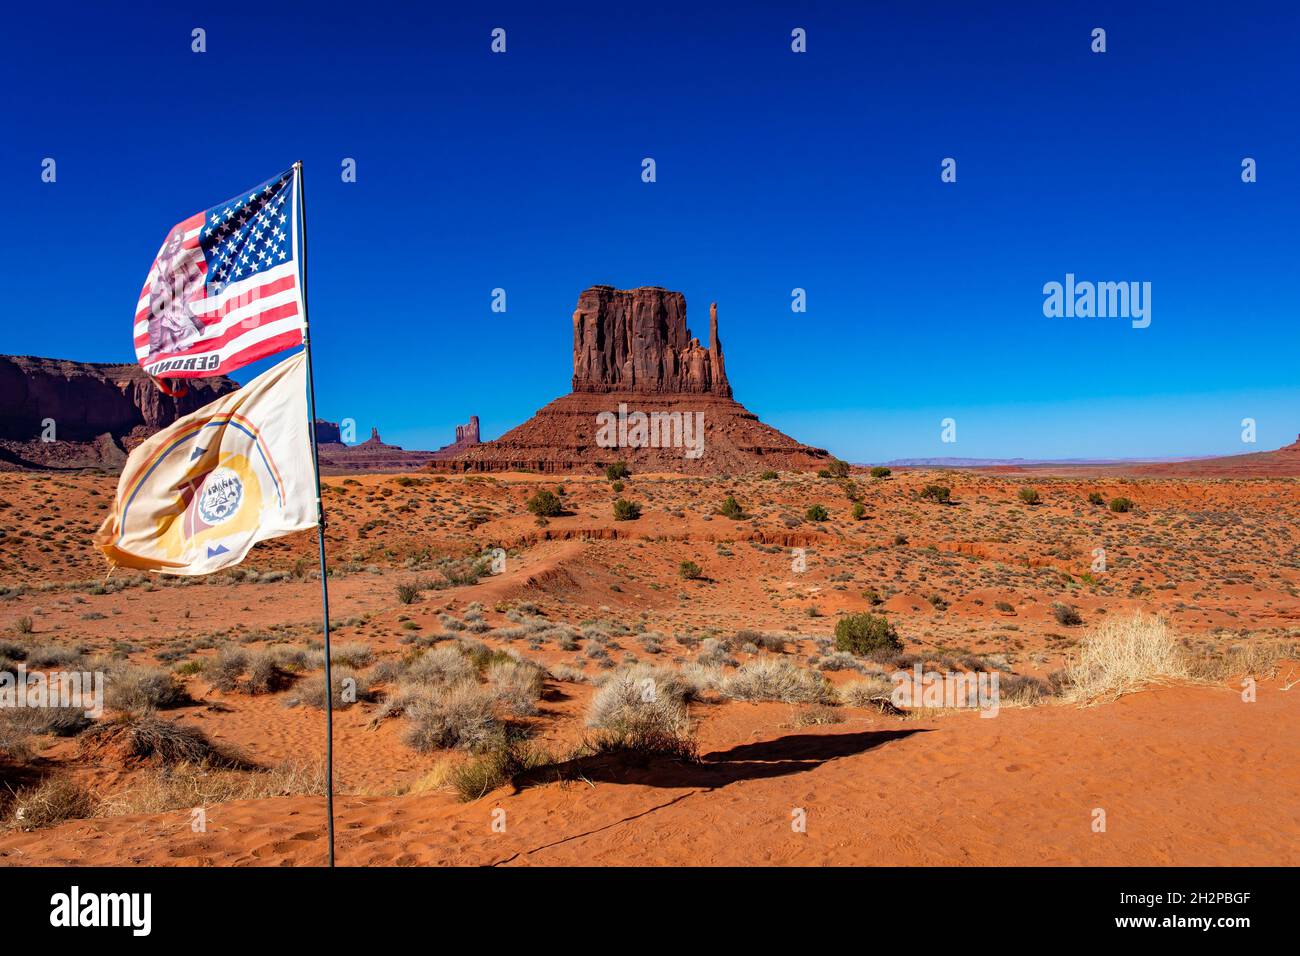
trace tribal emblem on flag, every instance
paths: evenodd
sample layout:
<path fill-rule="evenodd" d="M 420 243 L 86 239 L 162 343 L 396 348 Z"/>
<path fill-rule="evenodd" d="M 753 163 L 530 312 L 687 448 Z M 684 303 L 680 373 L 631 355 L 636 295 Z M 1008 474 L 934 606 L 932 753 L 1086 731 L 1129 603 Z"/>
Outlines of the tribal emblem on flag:
<path fill-rule="evenodd" d="M 137 359 L 145 372 L 154 377 L 185 378 L 226 374 L 267 355 L 301 344 L 303 313 L 298 275 L 297 204 L 300 200 L 297 169 L 293 168 L 234 198 L 188 218 L 170 230 L 150 270 L 136 307 L 134 336 Z"/>

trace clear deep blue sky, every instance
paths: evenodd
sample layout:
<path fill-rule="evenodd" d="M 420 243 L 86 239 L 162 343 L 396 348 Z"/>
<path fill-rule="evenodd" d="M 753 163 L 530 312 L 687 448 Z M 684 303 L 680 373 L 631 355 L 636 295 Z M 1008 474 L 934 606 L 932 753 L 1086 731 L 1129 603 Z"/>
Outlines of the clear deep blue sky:
<path fill-rule="evenodd" d="M 1125 456 L 1228 453 L 1278 447 L 1300 432 L 1300 249 L 1297 9 L 1296 4 L 1100 3 L 774 3 L 735 13 L 698 3 L 491 6 L 380 3 L 217 5 L 144 5 L 19 5 L 5 12 L 0 275 L 7 312 L 0 352 L 129 362 L 132 305 L 167 227 L 303 159 L 307 175 L 311 310 L 320 414 L 411 447 L 437 447 L 473 412 L 493 438 L 569 388 L 572 306 L 589 284 L 660 285 L 685 292 L 693 332 L 706 339 L 708 302 L 716 300 L 735 395 L 767 422 L 856 462 L 904 456 Z M 1152 326 L 1134 331 L 1126 320 L 1044 318 L 1042 285 L 1070 271 L 1081 279 L 1152 282 Z M 1258 446 L 1241 445 L 1241 418 L 1258 419 Z M 807 28 L 808 53 L 790 52 L 790 29 Z M 490 54 L 490 30 L 506 28 L 508 53 Z M 940 443 L 941 418 L 957 419 L 957 444 Z M 190 30 L 205 27 L 209 52 L 191 53 Z M 1106 28 L 1108 53 L 1090 53 L 1090 31 Z M 958 160 L 958 182 L 940 183 L 942 158 Z M 1241 159 L 1256 158 L 1259 182 L 1241 183 Z M 42 158 L 57 159 L 58 183 L 40 182 Z M 342 158 L 357 159 L 358 183 L 340 182 Z M 792 288 L 807 289 L 808 313 L 790 312 Z M 492 288 L 507 289 L 508 312 L 490 312 Z M 658 182 L 641 182 L 642 157 L 656 159 Z"/>

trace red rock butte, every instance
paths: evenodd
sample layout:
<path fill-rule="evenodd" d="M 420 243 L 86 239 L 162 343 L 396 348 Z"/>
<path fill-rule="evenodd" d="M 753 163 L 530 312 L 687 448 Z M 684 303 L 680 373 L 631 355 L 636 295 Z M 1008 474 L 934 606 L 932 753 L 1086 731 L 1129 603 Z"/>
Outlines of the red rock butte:
<path fill-rule="evenodd" d="M 767 425 L 733 399 L 725 367 L 716 303 L 710 309 L 710 340 L 707 348 L 691 335 L 686 323 L 686 303 L 683 294 L 652 286 L 620 291 L 608 286 L 594 286 L 581 293 L 573 317 L 573 389 L 494 441 L 474 445 L 431 466 L 439 470 L 466 471 L 530 470 L 551 473 L 591 472 L 621 459 L 635 471 L 711 474 L 761 470 L 816 470 L 832 459 L 827 451 L 807 446 Z"/>

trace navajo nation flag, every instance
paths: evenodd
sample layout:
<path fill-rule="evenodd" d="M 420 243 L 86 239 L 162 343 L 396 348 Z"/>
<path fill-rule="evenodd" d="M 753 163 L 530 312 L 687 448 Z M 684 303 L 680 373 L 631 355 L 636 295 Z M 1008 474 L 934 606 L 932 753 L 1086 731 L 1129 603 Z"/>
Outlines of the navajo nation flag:
<path fill-rule="evenodd" d="M 317 523 L 316 489 L 307 424 L 305 353 L 300 351 L 244 385 L 153 435 L 131 452 L 121 475 L 113 508 L 93 539 L 111 565 L 181 575 L 201 575 L 240 563 L 255 543 L 312 527 Z"/>
<path fill-rule="evenodd" d="M 256 360 L 302 343 L 303 310 L 298 270 L 297 204 L 300 200 L 298 168 L 294 167 L 238 196 L 185 219 L 170 230 L 148 274 L 135 311 L 134 342 L 138 362 L 147 374 L 160 378 L 192 378 L 226 374 Z"/>

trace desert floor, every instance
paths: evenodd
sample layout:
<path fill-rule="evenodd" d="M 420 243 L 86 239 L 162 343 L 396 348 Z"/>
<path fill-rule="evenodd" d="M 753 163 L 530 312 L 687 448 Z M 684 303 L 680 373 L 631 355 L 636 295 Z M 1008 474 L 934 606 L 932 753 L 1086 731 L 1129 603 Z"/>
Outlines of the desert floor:
<path fill-rule="evenodd" d="M 1064 477 L 898 470 L 888 478 L 630 476 L 619 493 L 601 476 L 375 474 L 325 479 L 335 659 L 352 666 L 364 693 L 335 712 L 338 853 L 341 864 L 1133 864 L 1300 864 L 1300 662 L 1300 483 L 1295 479 Z M 318 864 L 325 860 L 319 773 L 325 713 L 299 697 L 321 667 L 315 537 L 310 532 L 258 545 L 242 568 L 205 579 L 159 579 L 106 570 L 88 540 L 111 504 L 116 479 L 99 474 L 0 474 L 0 657 L 170 671 L 190 696 L 157 712 L 245 761 L 242 770 L 181 766 L 94 743 L 96 733 L 0 732 L 0 864 Z M 387 707 L 421 653 L 452 645 L 490 669 L 508 653 L 542 668 L 539 700 L 496 716 L 535 755 L 530 767 L 469 800 L 458 774 L 479 757 L 460 746 L 414 746 L 411 714 Z M 737 700 L 726 679 L 772 657 L 838 690 L 919 663 L 928 671 L 999 671 L 1012 693 L 992 719 L 968 709 L 911 708 L 900 714 L 856 698 Z M 699 761 L 595 747 L 587 716 L 601 684 L 635 664 L 711 675 L 686 707 Z M 1164 617 L 1196 674 L 1085 702 L 1072 698 L 1063 675 L 1096 628 L 1139 611 Z M 901 655 L 862 657 L 834 651 L 833 632 L 844 614 L 886 614 L 904 643 Z M 284 682 L 264 693 L 214 686 L 215 657 L 232 649 L 281 654 Z M 89 801 L 36 827 L 23 803 L 52 780 L 73 785 Z M 562 486 L 566 514 L 539 522 L 524 504 L 536 491 Z M 620 496 L 642 504 L 640 519 L 615 522 L 611 503 Z M 950 504 L 925 501 L 918 493 L 932 482 L 951 487 Z M 1124 514 L 1088 501 L 1089 493 L 1133 501 Z M 505 551 L 504 571 L 486 574 L 483 555 Z M 717 513 L 728 494 L 745 510 L 738 520 Z M 1025 505 L 1018 492 L 1032 484 L 1042 503 Z M 698 564 L 699 578 L 683 578 L 682 561 Z M 827 521 L 806 517 L 813 504 L 827 508 Z"/>

